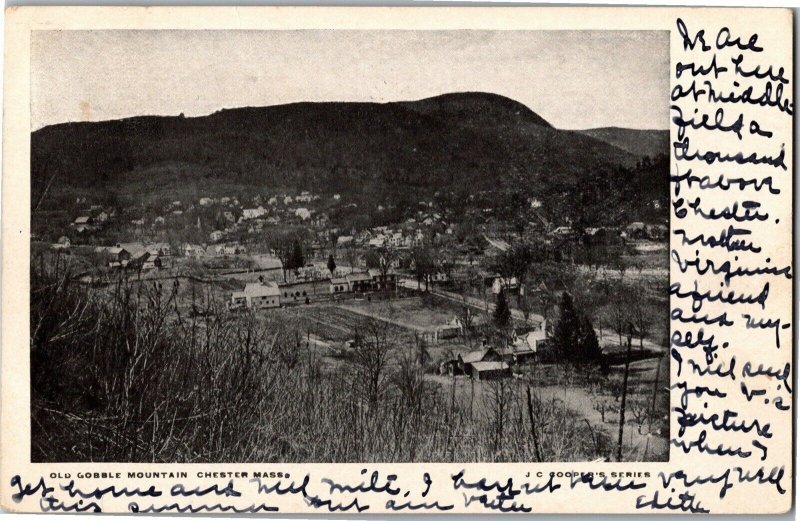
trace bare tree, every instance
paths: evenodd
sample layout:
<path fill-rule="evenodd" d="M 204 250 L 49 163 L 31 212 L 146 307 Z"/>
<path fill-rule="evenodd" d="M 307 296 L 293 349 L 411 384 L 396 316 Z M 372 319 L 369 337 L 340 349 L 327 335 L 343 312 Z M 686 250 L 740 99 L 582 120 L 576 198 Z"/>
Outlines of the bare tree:
<path fill-rule="evenodd" d="M 640 352 L 644 350 L 643 340 L 649 331 L 651 321 L 646 284 L 643 283 L 641 278 L 638 278 L 635 283 L 633 291 L 630 292 L 630 307 L 631 319 L 637 330 L 639 341 Z"/>
<path fill-rule="evenodd" d="M 359 324 L 354 332 L 354 336 L 358 339 L 354 344 L 353 349 L 349 351 L 350 361 L 355 367 L 359 385 L 363 387 L 363 393 L 370 403 L 377 403 L 388 375 L 388 368 L 397 344 L 395 339 L 390 330 L 390 325 L 386 322 L 374 320 L 365 320 Z"/>
<path fill-rule="evenodd" d="M 504 429 L 513 399 L 513 394 L 512 383 L 507 379 L 501 378 L 488 382 L 484 398 L 486 413 L 488 416 L 491 432 L 493 452 L 497 455 L 503 450 Z"/>

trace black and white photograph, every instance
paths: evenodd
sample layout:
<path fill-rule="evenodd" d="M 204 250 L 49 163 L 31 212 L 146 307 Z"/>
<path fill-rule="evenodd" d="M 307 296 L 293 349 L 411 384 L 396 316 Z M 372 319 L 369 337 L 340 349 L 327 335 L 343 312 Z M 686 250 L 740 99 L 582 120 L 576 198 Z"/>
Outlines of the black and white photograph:
<path fill-rule="evenodd" d="M 227 463 L 548 462 L 650 462 L 670 459 L 669 121 L 670 59 L 669 31 L 397 30 L 102 30 L 32 30 L 30 46 L 30 455 L 32 462 Z"/>

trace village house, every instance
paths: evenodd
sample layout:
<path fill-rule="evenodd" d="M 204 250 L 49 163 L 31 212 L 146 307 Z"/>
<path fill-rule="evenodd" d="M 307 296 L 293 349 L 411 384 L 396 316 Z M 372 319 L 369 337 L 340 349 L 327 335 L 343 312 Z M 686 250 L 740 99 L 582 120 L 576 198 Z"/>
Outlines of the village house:
<path fill-rule="evenodd" d="M 367 246 L 371 248 L 381 248 L 385 246 L 386 240 L 385 236 L 381 234 L 376 236 L 369 239 Z"/>
<path fill-rule="evenodd" d="M 511 376 L 510 366 L 502 361 L 501 355 L 493 348 L 484 346 L 483 348 L 459 354 L 455 359 L 446 360 L 441 363 L 439 369 L 442 374 L 446 373 L 452 375 L 466 374 L 477 380 L 482 380 L 507 377 Z"/>
<path fill-rule="evenodd" d="M 252 208 L 244 209 L 242 217 L 244 220 L 255 219 L 266 215 L 267 210 L 261 206 L 256 208 Z"/>
<path fill-rule="evenodd" d="M 260 309 L 280 307 L 280 291 L 276 282 L 264 282 L 248 283 L 242 292 L 232 292 L 230 307 L 234 309 L 243 307 L 243 305 L 250 309 Z"/>
<path fill-rule="evenodd" d="M 548 344 L 548 340 L 546 330 L 546 320 L 537 324 L 529 331 L 519 335 L 514 331 L 511 341 L 506 348 L 499 350 L 502 360 L 510 364 L 522 364 L 530 361 L 534 359 L 545 350 Z"/>
<path fill-rule="evenodd" d="M 72 226 L 77 228 L 82 227 L 92 226 L 94 223 L 93 219 L 90 216 L 84 215 L 78 217 L 73 221 Z"/>
<path fill-rule="evenodd" d="M 293 200 L 294 199 L 290 196 L 285 196 L 283 200 L 283 203 L 284 205 L 288 205 L 292 204 Z"/>
<path fill-rule="evenodd" d="M 129 269 L 140 270 L 145 271 L 160 268 L 163 266 L 160 258 L 157 254 L 153 255 L 148 251 L 144 251 L 132 256 L 128 262 L 126 267 Z"/>
<path fill-rule="evenodd" d="M 342 247 L 342 246 L 346 246 L 352 244 L 354 239 L 353 236 L 345 235 L 346 236 L 341 236 L 337 238 L 337 246 Z"/>
<path fill-rule="evenodd" d="M 239 244 L 228 244 L 226 245 L 222 245 L 221 250 L 218 247 L 217 251 L 225 255 L 234 255 L 243 254 L 247 252 L 246 248 Z"/>
<path fill-rule="evenodd" d="M 126 267 L 131 258 L 131 253 L 126 249 L 118 245 L 106 248 L 105 251 L 108 258 L 108 263 L 109 267 Z"/>
<path fill-rule="evenodd" d="M 480 349 L 469 351 L 465 353 L 460 353 L 457 357 L 460 367 L 466 371 L 467 373 L 468 365 L 475 362 L 486 361 L 499 361 L 502 359 L 495 349 L 486 346 L 484 341 L 484 345 Z"/>
<path fill-rule="evenodd" d="M 208 197 L 201 197 L 199 200 L 199 205 L 204 207 L 209 206 L 213 203 L 212 199 Z"/>
<path fill-rule="evenodd" d="M 347 281 L 351 292 L 360 293 L 366 292 L 372 290 L 372 278 L 368 272 L 359 272 L 357 273 L 351 273 L 346 276 Z"/>
<path fill-rule="evenodd" d="M 296 217 L 298 217 L 303 220 L 308 220 L 311 216 L 311 212 L 306 208 L 297 208 L 294 213 Z"/>
<path fill-rule="evenodd" d="M 194 244 L 185 244 L 183 249 L 185 257 L 192 257 L 197 258 L 201 257 L 205 255 L 205 249 L 203 246 Z"/>
<path fill-rule="evenodd" d="M 349 285 L 346 276 L 341 277 L 335 277 L 330 280 L 330 293 L 335 294 L 340 293 L 344 293 L 349 292 Z"/>
<path fill-rule="evenodd" d="M 424 242 L 425 237 L 424 233 L 421 229 L 417 229 L 412 239 L 412 245 L 416 247 L 418 246 L 422 246 Z"/>
<path fill-rule="evenodd" d="M 152 255 L 156 255 L 160 257 L 168 257 L 172 255 L 171 244 L 164 242 L 160 242 L 147 246 L 146 250 Z"/>
<path fill-rule="evenodd" d="M 164 226 L 165 224 L 165 218 L 162 216 L 157 216 L 154 220 L 153 225 L 156 226 Z"/>
<path fill-rule="evenodd" d="M 215 230 L 210 233 L 209 237 L 212 242 L 217 242 L 223 239 L 225 235 L 224 231 L 219 230 Z"/>
<path fill-rule="evenodd" d="M 503 291 L 507 293 L 515 293 L 520 290 L 520 285 L 519 281 L 515 276 L 507 279 L 498 275 L 493 277 L 491 284 L 492 293 L 496 295 Z"/>
<path fill-rule="evenodd" d="M 373 288 L 380 290 L 383 289 L 392 289 L 395 287 L 397 274 L 389 270 L 384 276 L 381 270 L 376 268 L 372 268 L 367 271 L 372 280 Z"/>
<path fill-rule="evenodd" d="M 313 195 L 311 194 L 307 191 L 303 191 L 300 195 L 295 197 L 295 202 L 305 202 L 303 203 L 311 202 L 313 199 Z"/>

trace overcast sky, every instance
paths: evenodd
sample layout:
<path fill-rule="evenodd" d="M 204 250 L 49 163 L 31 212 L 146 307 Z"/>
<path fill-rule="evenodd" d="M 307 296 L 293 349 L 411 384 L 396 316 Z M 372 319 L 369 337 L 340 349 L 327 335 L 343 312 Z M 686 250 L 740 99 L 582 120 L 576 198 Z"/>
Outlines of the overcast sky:
<path fill-rule="evenodd" d="M 35 31 L 32 37 L 31 115 L 33 128 L 69 121 L 95 121 L 142 115 L 205 115 L 223 108 L 270 105 L 301 101 L 386 101 L 413 100 L 456 91 L 483 91 L 501 94 L 523 103 L 558 128 L 579 129 L 606 126 L 667 129 L 668 123 L 669 64 L 668 32 L 551 31 L 126 31 Z"/>

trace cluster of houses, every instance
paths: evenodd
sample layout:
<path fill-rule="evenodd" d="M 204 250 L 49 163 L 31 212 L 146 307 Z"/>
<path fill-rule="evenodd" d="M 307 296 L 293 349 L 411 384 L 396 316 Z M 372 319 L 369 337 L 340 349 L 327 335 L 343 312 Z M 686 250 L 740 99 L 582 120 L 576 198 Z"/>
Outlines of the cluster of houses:
<path fill-rule="evenodd" d="M 235 309 L 258 309 L 279 307 L 283 305 L 298 303 L 308 303 L 313 298 L 355 293 L 365 293 L 384 290 L 390 290 L 396 288 L 397 276 L 392 272 L 383 273 L 375 268 L 364 272 L 354 272 L 338 277 L 320 280 L 298 280 L 291 282 L 279 283 L 262 279 L 258 282 L 246 283 L 244 290 L 232 292 L 228 308 Z"/>
<path fill-rule="evenodd" d="M 70 227 L 79 235 L 90 234 L 100 230 L 116 217 L 116 210 L 111 207 L 105 207 L 101 205 L 91 205 L 84 214 L 78 216 L 70 223 Z"/>
<path fill-rule="evenodd" d="M 542 321 L 524 334 L 515 334 L 505 347 L 495 348 L 488 346 L 485 341 L 481 348 L 459 354 L 454 357 L 441 362 L 438 369 L 439 374 L 452 376 L 464 375 L 479 381 L 506 378 L 512 377 L 512 369 L 514 365 L 526 364 L 541 357 L 547 350 L 548 342 L 546 328 L 546 321 Z"/>
<path fill-rule="evenodd" d="M 351 235 L 342 235 L 338 237 L 336 243 L 337 247 L 346 247 L 357 246 L 369 248 L 381 248 L 408 249 L 413 247 L 423 245 L 425 238 L 425 232 L 420 228 L 409 230 L 394 229 L 384 226 L 379 226 Z"/>
<path fill-rule="evenodd" d="M 172 251 L 171 246 L 167 243 L 158 243 L 146 246 L 140 243 L 127 243 L 126 245 L 118 244 L 109 247 L 103 246 L 95 248 L 95 252 L 105 257 L 105 261 L 110 268 L 120 268 L 144 270 L 148 270 L 157 269 L 165 266 L 168 258 L 172 257 Z"/>

